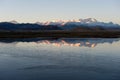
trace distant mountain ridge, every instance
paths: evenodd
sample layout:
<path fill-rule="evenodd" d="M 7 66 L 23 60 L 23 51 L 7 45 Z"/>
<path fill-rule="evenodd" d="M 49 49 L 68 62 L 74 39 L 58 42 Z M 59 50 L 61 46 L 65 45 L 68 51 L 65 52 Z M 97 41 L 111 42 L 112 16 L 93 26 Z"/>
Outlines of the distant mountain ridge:
<path fill-rule="evenodd" d="M 99 22 L 99 21 L 93 18 L 88 18 L 86 19 L 73 20 L 65 21 L 57 21 L 47 22 L 41 23 L 43 22 L 29 23 L 19 23 L 15 21 L 7 22 L 1 22 L 0 25 L 0 30 L 76 30 L 80 31 L 89 30 L 120 30 L 120 25 L 116 24 L 115 24 L 112 22 L 107 23 L 103 22 Z"/>
<path fill-rule="evenodd" d="M 57 26 L 53 25 L 55 26 L 51 25 L 41 25 L 29 23 L 23 23 L 19 24 L 18 22 L 18 24 L 7 22 L 4 22 L 0 23 L 0 30 L 13 30 L 11 31 L 18 30 L 63 30 Z"/>

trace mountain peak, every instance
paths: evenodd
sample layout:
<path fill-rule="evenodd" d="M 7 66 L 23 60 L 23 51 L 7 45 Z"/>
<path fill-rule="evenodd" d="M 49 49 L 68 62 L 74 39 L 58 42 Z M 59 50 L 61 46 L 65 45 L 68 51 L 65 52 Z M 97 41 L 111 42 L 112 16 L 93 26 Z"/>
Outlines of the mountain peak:
<path fill-rule="evenodd" d="M 69 28 L 74 28 L 76 26 L 84 26 L 93 27 L 100 26 L 106 28 L 120 28 L 120 25 L 116 24 L 115 24 L 112 22 L 107 23 L 105 22 L 101 22 L 93 18 L 86 18 L 88 19 L 83 19 L 73 20 L 61 21 L 63 20 L 56 21 L 52 21 L 48 22 L 50 21 L 46 22 L 41 23 L 43 22 L 37 22 L 37 24 L 42 25 L 55 25 L 60 27 L 63 26 L 67 26 Z"/>
<path fill-rule="evenodd" d="M 89 18 L 85 19 L 80 19 L 78 20 L 82 23 L 93 23 L 98 22 L 96 19 L 92 18 Z"/>
<path fill-rule="evenodd" d="M 10 22 L 10 23 L 17 24 L 18 24 L 18 22 L 14 20 L 13 20 L 11 21 Z"/>

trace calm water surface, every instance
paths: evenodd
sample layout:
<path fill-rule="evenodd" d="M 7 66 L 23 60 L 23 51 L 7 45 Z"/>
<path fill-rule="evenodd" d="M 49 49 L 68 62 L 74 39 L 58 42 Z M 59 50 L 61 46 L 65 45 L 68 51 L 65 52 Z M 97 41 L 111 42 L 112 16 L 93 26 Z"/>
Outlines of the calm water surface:
<path fill-rule="evenodd" d="M 114 39 L 54 39 L 56 40 L 50 39 L 33 39 L 27 40 L 29 39 L 19 40 L 10 40 L 12 39 L 4 40 L 0 40 L 0 80 L 120 80 L 120 39 L 116 39 L 112 38 Z"/>

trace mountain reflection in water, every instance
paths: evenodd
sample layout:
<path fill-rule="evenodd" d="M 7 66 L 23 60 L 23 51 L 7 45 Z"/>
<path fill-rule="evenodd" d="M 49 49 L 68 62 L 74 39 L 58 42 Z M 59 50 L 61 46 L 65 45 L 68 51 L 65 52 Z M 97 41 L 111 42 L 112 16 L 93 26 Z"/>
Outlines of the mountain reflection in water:
<path fill-rule="evenodd" d="M 35 39 L 0 39 L 0 80 L 120 80 L 120 39 L 118 38 L 64 38 L 60 39 L 46 38 L 37 38 Z"/>
<path fill-rule="evenodd" d="M 97 46 L 99 44 L 107 43 L 112 44 L 114 42 L 116 42 L 120 40 L 116 38 L 110 39 L 95 38 L 68 38 L 56 39 L 46 38 L 48 39 L 42 38 L 37 38 L 35 39 L 1 39 L 0 42 L 5 43 L 11 43 L 15 44 L 22 43 L 33 43 L 34 46 L 34 44 L 41 45 L 50 45 L 58 47 L 65 46 L 69 46 L 73 47 L 71 46 L 76 47 L 89 47 L 93 48 Z"/>

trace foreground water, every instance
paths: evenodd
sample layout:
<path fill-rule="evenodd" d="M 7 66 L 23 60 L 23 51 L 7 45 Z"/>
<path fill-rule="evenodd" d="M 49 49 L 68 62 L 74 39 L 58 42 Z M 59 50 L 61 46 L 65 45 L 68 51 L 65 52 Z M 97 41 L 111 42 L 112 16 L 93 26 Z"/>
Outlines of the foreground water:
<path fill-rule="evenodd" d="M 120 80 L 120 39 L 54 39 L 56 40 L 50 39 L 33 39 L 27 40 L 29 39 L 19 40 L 13 40 L 9 39 L 7 40 L 0 40 L 0 80 Z"/>

